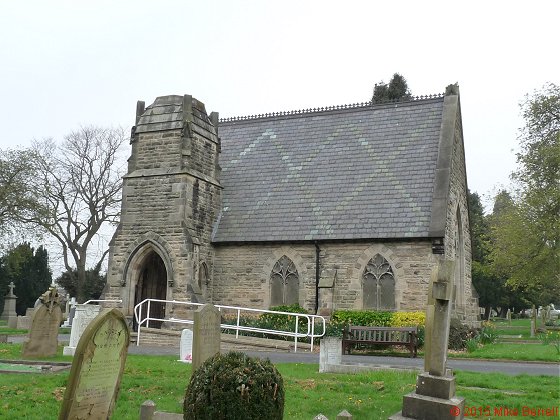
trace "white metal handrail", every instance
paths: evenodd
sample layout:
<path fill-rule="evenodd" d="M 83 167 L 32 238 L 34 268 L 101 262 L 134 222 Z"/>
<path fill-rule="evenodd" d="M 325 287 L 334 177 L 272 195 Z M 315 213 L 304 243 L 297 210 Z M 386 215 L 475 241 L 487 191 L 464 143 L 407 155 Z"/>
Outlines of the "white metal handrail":
<path fill-rule="evenodd" d="M 83 303 L 84 305 L 87 304 L 95 302 L 99 303 L 104 302 L 118 303 L 122 303 L 122 301 L 121 299 L 115 300 L 117 299 L 111 299 L 103 300 L 95 299 L 91 299 Z"/>
<path fill-rule="evenodd" d="M 240 331 L 254 332 L 282 336 L 294 337 L 294 352 L 297 352 L 297 347 L 298 339 L 309 337 L 311 344 L 311 351 L 313 351 L 313 343 L 315 338 L 320 338 L 325 334 L 326 324 L 324 317 L 317 315 L 276 311 L 260 309 L 239 307 L 224 305 L 215 305 L 221 313 L 222 310 L 232 310 L 236 312 L 236 325 L 221 324 L 221 328 L 231 330 L 235 330 L 237 339 Z M 138 326 L 137 339 L 137 346 L 139 345 L 140 337 L 140 327 L 144 324 L 148 329 L 150 321 L 158 321 L 185 324 L 193 324 L 193 320 L 174 318 L 155 318 L 150 316 L 151 302 L 158 303 L 199 307 L 205 304 L 185 301 L 152 299 L 146 299 L 134 306 L 134 315 Z M 296 321 L 294 331 L 276 330 L 241 325 L 241 312 L 249 312 L 262 314 L 267 313 L 281 315 L 294 316 Z M 299 331 L 299 322 L 300 318 L 307 319 L 307 332 Z M 322 330 L 321 334 L 315 334 L 315 324 L 317 320 L 322 326 Z M 142 317 L 144 303 L 147 307 L 146 316 Z"/>

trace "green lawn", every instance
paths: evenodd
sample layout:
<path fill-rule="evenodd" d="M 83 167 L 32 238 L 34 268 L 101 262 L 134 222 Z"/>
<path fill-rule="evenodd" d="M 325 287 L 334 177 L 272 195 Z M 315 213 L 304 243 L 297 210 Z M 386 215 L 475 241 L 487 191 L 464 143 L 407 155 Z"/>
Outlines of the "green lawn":
<path fill-rule="evenodd" d="M 560 356 L 556 350 L 552 345 L 544 345 L 539 342 L 535 344 L 497 343 L 480 347 L 472 353 L 461 352 L 453 353 L 451 357 L 465 358 L 474 359 L 478 358 L 487 359 L 501 359 L 506 360 L 529 361 L 560 362 Z"/>
<path fill-rule="evenodd" d="M 286 393 L 285 419 L 311 419 L 320 412 L 333 419 L 345 408 L 357 419 L 384 419 L 401 409 L 402 396 L 414 390 L 416 373 L 408 372 L 379 371 L 353 375 L 341 374 L 319 374 L 317 364 L 289 364 L 276 365 L 284 378 Z M 113 419 L 138 419 L 139 408 L 143 401 L 150 399 L 156 402 L 159 410 L 181 413 L 184 393 L 190 377 L 191 366 L 177 362 L 174 356 L 148 356 L 130 355 L 127 359 L 121 390 Z M 505 407 L 522 411 L 522 406 L 543 407 L 556 405 L 560 396 L 558 378 L 541 376 L 490 374 L 457 371 L 457 394 L 466 398 L 468 407 L 487 407 L 493 412 L 495 408 Z M 56 418 L 64 393 L 68 372 L 54 374 L 0 374 L 0 393 L 3 397 L 0 403 L 0 418 L 34 419 L 41 418 Z M 0 359 L 19 358 L 22 346 L 0 344 Z M 54 360 L 70 360 L 71 357 L 58 355 Z M 488 418 L 489 416 L 470 416 L 474 418 Z M 37 416 L 37 407 L 41 407 L 41 414 Z M 511 418 L 528 418 L 520 416 Z"/>

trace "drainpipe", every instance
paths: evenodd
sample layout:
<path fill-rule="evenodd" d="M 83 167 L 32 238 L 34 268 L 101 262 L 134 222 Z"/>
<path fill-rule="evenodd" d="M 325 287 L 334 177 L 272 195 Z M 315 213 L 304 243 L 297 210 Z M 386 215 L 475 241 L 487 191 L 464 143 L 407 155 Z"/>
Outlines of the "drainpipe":
<path fill-rule="evenodd" d="M 315 314 L 319 313 L 318 312 L 319 302 L 319 290 L 320 268 L 320 250 L 319 245 L 317 241 L 314 242 L 316 253 L 316 261 L 315 288 L 316 295 L 315 300 Z"/>

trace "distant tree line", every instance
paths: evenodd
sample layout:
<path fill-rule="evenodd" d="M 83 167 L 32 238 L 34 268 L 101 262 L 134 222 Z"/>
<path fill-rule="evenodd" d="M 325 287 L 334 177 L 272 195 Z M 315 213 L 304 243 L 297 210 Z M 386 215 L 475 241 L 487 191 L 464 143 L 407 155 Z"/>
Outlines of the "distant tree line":
<path fill-rule="evenodd" d="M 521 106 L 525 124 L 519 135 L 521 150 L 517 155 L 518 169 L 512 174 L 513 188 L 510 192 L 503 190 L 495 196 L 492 214 L 484 216 L 479 196 L 475 193 L 469 195 L 470 218 L 473 243 L 473 282 L 480 296 L 480 303 L 488 312 L 490 307 L 513 308 L 527 308 L 533 305 L 544 306 L 551 303 L 560 304 L 560 87 L 551 83 L 525 98 Z"/>

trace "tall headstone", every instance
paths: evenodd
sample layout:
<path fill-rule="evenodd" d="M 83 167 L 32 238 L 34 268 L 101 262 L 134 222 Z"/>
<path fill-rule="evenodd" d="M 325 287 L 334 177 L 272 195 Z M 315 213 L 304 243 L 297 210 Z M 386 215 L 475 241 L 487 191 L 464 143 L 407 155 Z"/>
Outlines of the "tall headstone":
<path fill-rule="evenodd" d="M 536 330 L 537 322 L 536 324 L 537 314 L 535 306 L 534 304 L 532 307 L 531 317 L 530 328 L 530 337 L 535 337 L 536 335 Z"/>
<path fill-rule="evenodd" d="M 330 371 L 329 367 L 333 365 L 340 365 L 342 360 L 342 340 L 337 337 L 326 337 L 321 340 L 320 345 L 320 355 L 319 372 L 322 373 Z"/>
<path fill-rule="evenodd" d="M 78 343 L 83 333 L 91 321 L 100 313 L 101 309 L 100 305 L 82 304 L 78 304 L 75 308 L 75 313 L 72 325 L 69 344 L 63 348 L 63 355 L 74 355 Z"/>
<path fill-rule="evenodd" d="M 60 300 L 57 289 L 52 287 L 39 298 L 40 304 L 34 311 L 29 334 L 29 340 L 23 344 L 22 357 L 48 357 L 56 355 L 58 344 L 58 333 L 60 325 L 62 321 L 62 312 L 60 306 Z"/>
<path fill-rule="evenodd" d="M 7 321 L 8 327 L 11 328 L 17 328 L 17 322 L 16 303 L 17 297 L 12 290 L 16 287 L 12 281 L 9 285 L 9 290 L 8 294 L 4 297 L 4 307 L 1 317 L 0 315 L 0 320 Z"/>
<path fill-rule="evenodd" d="M 181 334 L 180 345 L 180 359 L 179 361 L 187 363 L 192 363 L 193 337 L 193 332 L 189 329 L 183 329 Z"/>
<path fill-rule="evenodd" d="M 446 260 L 439 260 L 432 273 L 430 289 L 434 300 L 430 300 L 428 307 L 432 306 L 431 314 L 429 310 L 426 318 L 429 344 L 425 351 L 425 364 L 427 371 L 417 376 L 416 391 L 404 396 L 402 411 L 390 417 L 390 419 L 410 419 L 427 420 L 436 419 L 447 420 L 464 418 L 464 408 L 465 400 L 455 396 L 455 379 L 450 369 L 446 368 L 451 312 L 451 300 L 453 295 L 454 279 L 454 261 Z"/>
<path fill-rule="evenodd" d="M 220 331 L 221 318 L 219 310 L 213 304 L 206 304 L 193 313 L 193 356 L 192 367 L 193 371 L 199 367 L 207 359 L 220 352 L 220 346 L 221 340 L 220 336 L 221 330 Z"/>
<path fill-rule="evenodd" d="M 59 415 L 59 420 L 74 419 L 109 419 L 114 409 L 119 390 L 126 359 L 130 336 L 126 320 L 122 313 L 116 309 L 106 309 L 93 320 L 82 334 L 76 350 L 64 397 L 62 408 Z"/>

